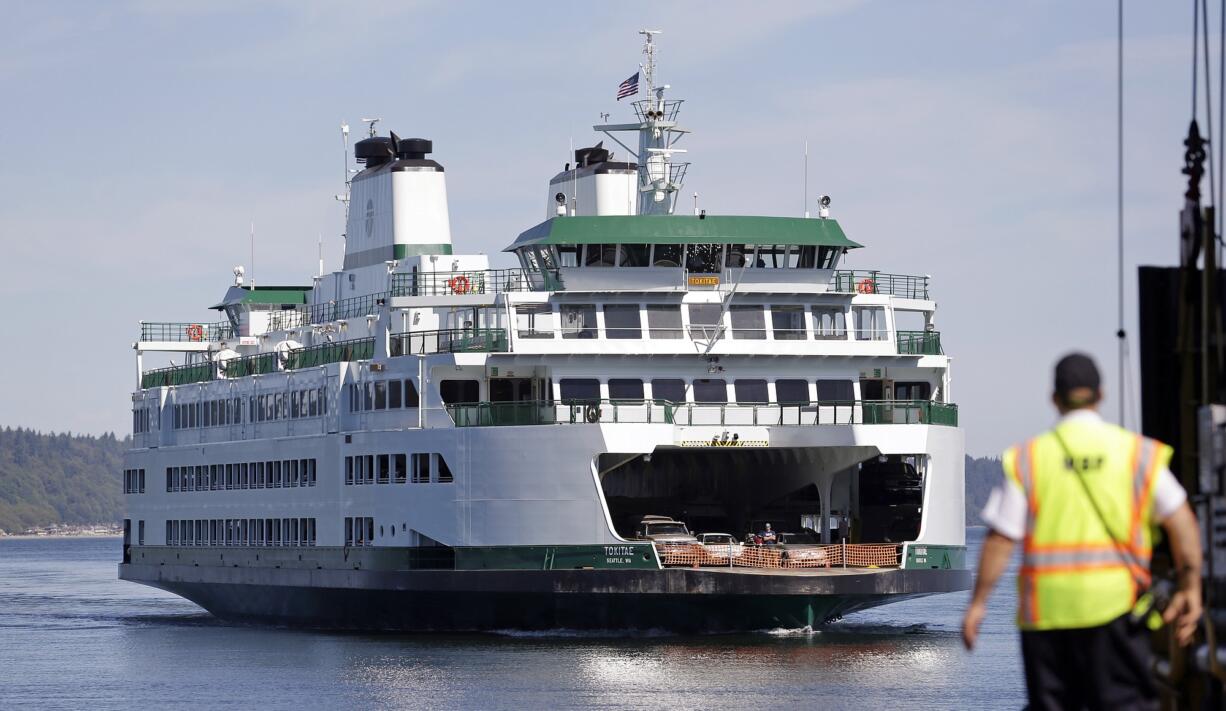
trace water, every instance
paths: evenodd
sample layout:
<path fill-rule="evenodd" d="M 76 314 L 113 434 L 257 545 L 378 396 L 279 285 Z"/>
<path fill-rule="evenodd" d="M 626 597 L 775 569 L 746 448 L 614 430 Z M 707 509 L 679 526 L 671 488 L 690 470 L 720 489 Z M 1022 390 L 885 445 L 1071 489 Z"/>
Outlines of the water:
<path fill-rule="evenodd" d="M 0 539 L 0 708 L 124 708 L 219 705 L 267 709 L 342 708 L 768 708 L 871 708 L 883 711 L 917 708 L 1021 708 L 1025 701 L 1013 611 L 1013 569 L 996 593 L 975 654 L 963 652 L 958 631 L 966 593 L 911 600 L 857 614 L 816 632 L 777 630 L 745 635 L 682 636 L 639 634 L 368 635 L 320 633 L 222 623 L 185 600 L 151 588 L 115 580 L 118 539 Z M 982 533 L 971 531 L 972 560 L 977 560 Z"/>

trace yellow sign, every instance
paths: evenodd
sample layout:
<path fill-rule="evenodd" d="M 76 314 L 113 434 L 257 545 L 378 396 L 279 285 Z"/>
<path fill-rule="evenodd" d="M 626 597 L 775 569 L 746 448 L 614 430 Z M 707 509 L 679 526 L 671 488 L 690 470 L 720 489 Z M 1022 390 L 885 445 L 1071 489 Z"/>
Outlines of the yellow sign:
<path fill-rule="evenodd" d="M 713 275 L 707 276 L 689 276 L 688 281 L 689 286 L 718 286 L 720 282 L 719 276 Z"/>

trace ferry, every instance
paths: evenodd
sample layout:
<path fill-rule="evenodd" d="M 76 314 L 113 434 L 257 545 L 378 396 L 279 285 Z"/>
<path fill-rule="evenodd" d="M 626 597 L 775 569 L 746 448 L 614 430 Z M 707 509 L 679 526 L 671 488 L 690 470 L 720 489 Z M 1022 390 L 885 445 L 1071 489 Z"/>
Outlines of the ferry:
<path fill-rule="evenodd" d="M 126 506 L 119 577 L 179 594 L 221 618 L 317 628 L 413 631 L 532 629 L 652 629 L 702 632 L 811 627 L 890 601 L 969 589 L 964 522 L 964 442 L 929 277 L 847 268 L 848 256 L 867 264 L 821 195 L 804 216 L 741 216 L 678 209 L 687 168 L 679 101 L 656 78 L 656 32 L 644 30 L 644 62 L 618 94 L 632 94 L 633 119 L 593 126 L 601 141 L 579 150 L 548 180 L 540 222 L 513 236 L 498 259 L 453 249 L 445 175 L 430 140 L 379 134 L 375 122 L 351 153 L 358 169 L 347 182 L 344 266 L 298 285 L 255 285 L 240 266 L 208 322 L 142 322 L 135 347 L 137 384 L 131 398 L 133 435 L 123 472 Z"/>

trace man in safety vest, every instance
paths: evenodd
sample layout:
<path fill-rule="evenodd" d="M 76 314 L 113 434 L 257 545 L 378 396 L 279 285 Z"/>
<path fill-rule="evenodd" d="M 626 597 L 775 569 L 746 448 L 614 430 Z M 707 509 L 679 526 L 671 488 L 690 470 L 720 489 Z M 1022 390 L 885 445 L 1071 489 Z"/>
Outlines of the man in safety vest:
<path fill-rule="evenodd" d="M 1201 551 L 1198 527 L 1184 491 L 1169 469 L 1171 447 L 1102 421 L 1096 410 L 1102 396 L 1098 369 L 1088 356 L 1074 353 L 1058 361 L 1053 400 L 1062 417 L 1054 428 L 1004 452 L 1004 480 L 992 493 L 982 515 L 991 529 L 983 545 L 973 596 L 963 622 L 962 637 L 968 650 L 974 647 L 990 593 L 1007 566 L 1016 541 L 1022 541 L 1023 555 L 1018 575 L 1018 619 L 1030 709 L 1101 708 L 1157 708 L 1157 691 L 1150 675 L 1149 628 L 1158 625 L 1157 614 L 1148 614 L 1150 575 L 1151 527 L 1159 523 L 1169 538 L 1177 570 L 1177 587 L 1161 616 L 1181 644 L 1190 643 L 1201 615 L 1200 578 Z"/>

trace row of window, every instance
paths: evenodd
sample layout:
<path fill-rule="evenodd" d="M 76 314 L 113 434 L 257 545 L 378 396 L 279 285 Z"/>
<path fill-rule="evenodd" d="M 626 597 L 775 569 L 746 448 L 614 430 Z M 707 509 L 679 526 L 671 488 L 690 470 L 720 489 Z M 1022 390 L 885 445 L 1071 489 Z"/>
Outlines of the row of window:
<path fill-rule="evenodd" d="M 145 489 L 145 469 L 128 469 L 123 471 L 124 477 L 124 494 L 140 493 L 144 493 Z"/>
<path fill-rule="evenodd" d="M 285 392 L 184 403 L 174 405 L 173 429 L 185 429 L 243 424 L 244 420 L 249 423 L 324 416 L 328 413 L 327 396 L 324 387 Z"/>
<path fill-rule="evenodd" d="M 133 408 L 132 415 L 132 430 L 134 434 L 140 434 L 149 432 L 154 419 L 153 414 L 153 409 L 148 407 Z"/>
<path fill-rule="evenodd" d="M 316 486 L 317 480 L 317 459 L 312 458 L 284 460 L 170 467 L 166 467 L 166 492 L 184 492 L 241 489 L 254 489 Z M 143 491 L 143 469 L 141 486 Z"/>
<path fill-rule="evenodd" d="M 728 381 L 720 378 L 701 378 L 688 381 L 677 378 L 654 379 L 647 383 L 640 379 L 626 379 L 610 378 L 607 382 L 608 394 L 607 399 L 633 401 L 650 400 L 675 402 L 764 404 L 771 402 L 789 405 L 808 405 L 813 401 L 809 381 L 798 379 L 774 379 L 775 398 L 771 399 L 767 379 L 737 379 L 732 381 L 732 398 L 729 397 Z M 564 402 L 601 400 L 601 381 L 594 378 L 564 378 L 559 380 L 559 399 Z M 853 380 L 816 380 L 814 394 L 817 402 L 845 402 L 855 400 Z M 650 385 L 650 395 L 646 389 L 646 385 Z"/>
<path fill-rule="evenodd" d="M 545 268 L 586 266 L 591 267 L 684 267 L 690 272 L 715 273 L 724 268 L 773 268 L 832 269 L 842 251 L 837 247 L 801 245 L 694 244 L 606 244 L 543 246 L 526 247 L 517 250 L 526 268 L 533 271 Z"/>
<path fill-rule="evenodd" d="M 606 304 L 602 305 L 603 329 L 599 325 L 596 304 L 560 304 L 555 312 L 553 304 L 527 304 L 516 306 L 517 337 L 525 339 L 553 339 L 559 330 L 562 339 L 594 339 L 602 336 L 608 339 L 682 339 L 686 331 L 683 321 L 681 304 Z M 849 335 L 847 326 L 848 312 L 844 306 L 826 306 L 734 304 L 728 308 L 726 317 L 722 304 L 686 304 L 690 339 L 708 339 L 727 333 L 735 340 L 847 340 Z M 881 306 L 853 306 L 850 311 L 854 327 L 850 332 L 855 340 L 888 340 L 885 308 Z"/>
<path fill-rule="evenodd" d="M 316 546 L 316 518 L 254 518 L 249 519 L 216 519 L 170 520 L 166 522 L 166 545 L 200 546 Z"/>
<path fill-rule="evenodd" d="M 374 544 L 374 517 L 345 517 L 345 546 L 369 546 Z M 391 534 L 395 535 L 395 526 L 393 525 Z"/>
<path fill-rule="evenodd" d="M 414 453 L 410 455 L 399 453 L 392 454 L 346 456 L 345 461 L 345 484 L 350 485 L 400 483 L 408 481 L 415 483 L 452 483 L 455 478 L 441 453 Z"/>
<path fill-rule="evenodd" d="M 346 386 L 349 392 L 349 412 L 355 412 L 407 408 L 417 408 L 419 400 L 415 382 L 406 378 L 405 380 L 381 380 L 350 384 Z"/>

